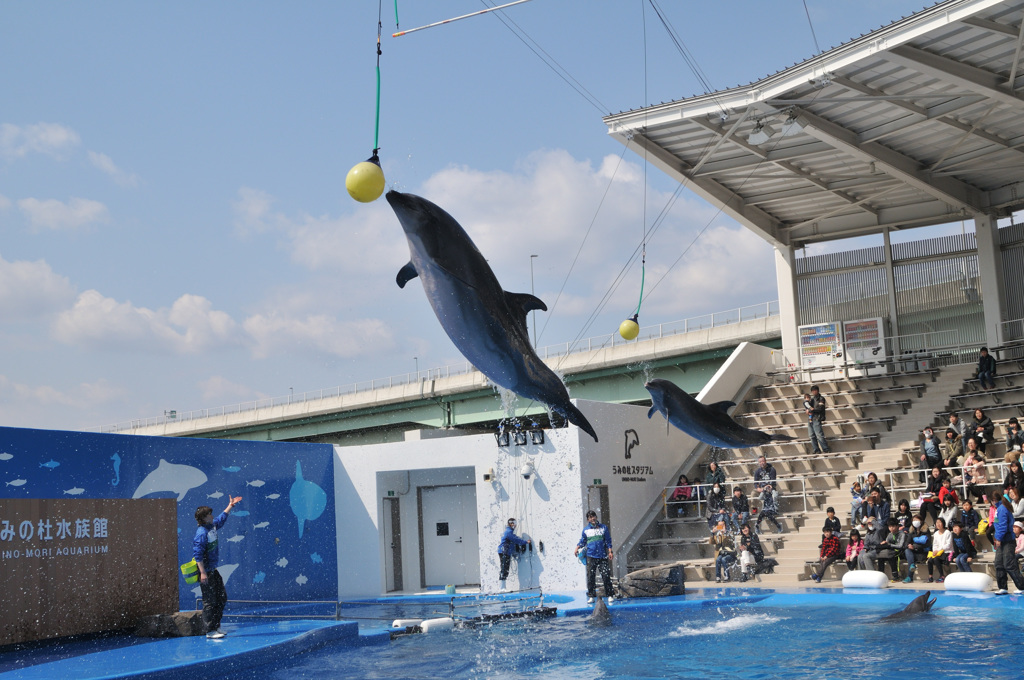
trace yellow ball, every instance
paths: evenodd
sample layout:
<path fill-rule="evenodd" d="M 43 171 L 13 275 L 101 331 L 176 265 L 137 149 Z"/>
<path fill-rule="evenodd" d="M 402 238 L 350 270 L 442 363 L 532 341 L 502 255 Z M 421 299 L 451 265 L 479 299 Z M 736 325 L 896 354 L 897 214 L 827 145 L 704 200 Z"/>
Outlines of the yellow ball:
<path fill-rule="evenodd" d="M 622 338 L 626 340 L 633 340 L 638 336 L 640 329 L 635 317 L 627 319 L 622 322 L 619 327 L 619 333 Z"/>
<path fill-rule="evenodd" d="M 347 174 L 345 184 L 348 192 L 352 198 L 360 202 L 367 203 L 374 201 L 382 195 L 385 187 L 385 179 L 382 169 L 378 164 L 368 161 L 364 161 L 355 165 Z"/>

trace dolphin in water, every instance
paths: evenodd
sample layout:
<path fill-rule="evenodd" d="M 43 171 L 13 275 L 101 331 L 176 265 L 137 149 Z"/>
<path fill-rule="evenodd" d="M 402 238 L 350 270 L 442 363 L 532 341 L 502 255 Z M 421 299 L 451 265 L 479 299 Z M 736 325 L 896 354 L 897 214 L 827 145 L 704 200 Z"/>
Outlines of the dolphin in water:
<path fill-rule="evenodd" d="M 909 603 L 905 609 L 886 616 L 879 620 L 885 622 L 898 621 L 922 613 L 928 612 L 936 602 L 936 598 L 929 599 L 931 592 L 927 590 L 924 594 L 916 598 Z"/>
<path fill-rule="evenodd" d="M 597 597 L 592 613 L 588 618 L 587 623 L 593 626 L 608 626 L 612 625 L 612 620 L 611 615 L 602 597 Z"/>
<path fill-rule="evenodd" d="M 492 382 L 525 398 L 543 403 L 598 440 L 596 432 L 582 413 L 572 404 L 567 390 L 561 379 L 537 356 L 529 341 L 526 315 L 531 311 L 548 309 L 535 295 L 504 292 L 484 257 L 458 222 L 438 206 L 418 196 L 389 191 L 386 195 L 407 237 L 412 259 L 397 274 L 397 283 L 402 289 L 412 279 L 419 277 L 432 308 L 448 336 L 463 355 Z"/>
<path fill-rule="evenodd" d="M 736 405 L 732 401 L 723 401 L 705 406 L 673 383 L 663 379 L 652 379 L 644 385 L 652 397 L 652 406 L 648 413 L 649 419 L 657 412 L 665 415 L 668 422 L 684 432 L 705 443 L 722 448 L 747 448 L 761 446 L 773 441 L 789 441 L 795 438 L 785 435 L 771 435 L 761 431 L 744 427 L 733 420 L 728 414 L 728 409 Z"/>

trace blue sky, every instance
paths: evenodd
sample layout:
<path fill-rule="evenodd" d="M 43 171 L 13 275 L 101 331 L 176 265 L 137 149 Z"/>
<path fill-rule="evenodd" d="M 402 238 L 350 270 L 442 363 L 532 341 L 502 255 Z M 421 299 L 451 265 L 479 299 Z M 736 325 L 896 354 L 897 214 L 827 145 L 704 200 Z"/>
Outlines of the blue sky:
<path fill-rule="evenodd" d="M 0 351 L 0 425 L 89 430 L 117 422 L 335 386 L 463 361 L 431 313 L 419 284 L 399 290 L 393 277 L 409 255 L 400 227 L 385 201 L 358 205 L 344 191 L 344 175 L 373 148 L 378 3 L 348 0 L 341 2 L 0 2 Z M 394 3 L 384 2 L 380 147 L 388 187 L 420 194 L 440 204 L 466 227 L 508 290 L 530 291 L 532 253 L 536 294 L 552 306 L 588 227 L 594 227 L 556 307 L 537 318 L 541 346 L 612 333 L 636 305 L 641 273 L 634 268 L 589 329 L 584 325 L 641 238 L 646 195 L 648 225 L 667 202 L 673 183 L 630 153 L 608 137 L 601 115 L 703 92 L 647 4 L 646 39 L 641 0 L 534 0 L 504 12 L 599 103 L 596 107 L 566 84 L 492 13 L 394 39 Z M 648 250 L 648 283 L 667 276 L 643 306 L 642 326 L 775 299 L 771 248 L 685 191 Z M 701 3 L 659 0 L 673 25 L 715 89 L 747 83 L 814 55 L 815 46 L 801 0 Z M 825 49 L 918 10 L 922 2 L 807 0 L 819 45 Z M 475 0 L 398 1 L 400 27 L 406 29 L 483 9 Z M 667 269 L 709 221 L 710 226 L 675 269 Z"/>

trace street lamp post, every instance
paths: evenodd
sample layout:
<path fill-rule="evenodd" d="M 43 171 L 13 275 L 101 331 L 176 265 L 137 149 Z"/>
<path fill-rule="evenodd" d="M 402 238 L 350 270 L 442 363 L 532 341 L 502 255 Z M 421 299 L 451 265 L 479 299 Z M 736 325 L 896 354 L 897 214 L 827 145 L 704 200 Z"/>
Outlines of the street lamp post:
<path fill-rule="evenodd" d="M 414 356 L 414 357 L 416 376 L 418 380 L 418 372 L 419 374 L 418 365 L 418 357 Z"/>
<path fill-rule="evenodd" d="M 535 296 L 534 279 L 534 259 L 539 256 L 535 254 L 531 254 L 530 257 L 531 281 L 531 295 Z M 535 350 L 537 347 L 536 315 L 534 311 L 533 316 L 533 343 Z"/>

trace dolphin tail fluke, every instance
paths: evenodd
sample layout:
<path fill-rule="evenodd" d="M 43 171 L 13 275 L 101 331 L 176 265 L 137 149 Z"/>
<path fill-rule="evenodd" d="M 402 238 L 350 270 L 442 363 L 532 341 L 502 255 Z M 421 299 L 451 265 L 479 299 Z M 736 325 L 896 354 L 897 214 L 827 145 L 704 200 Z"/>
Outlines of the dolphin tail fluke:
<path fill-rule="evenodd" d="M 596 443 L 599 440 L 595 430 L 580 410 L 570 403 L 565 405 L 562 411 L 564 416 L 572 423 L 577 426 L 592 437 Z"/>
<path fill-rule="evenodd" d="M 796 438 L 791 436 L 778 434 L 770 435 L 770 441 L 777 441 L 781 442 L 794 440 Z"/>

